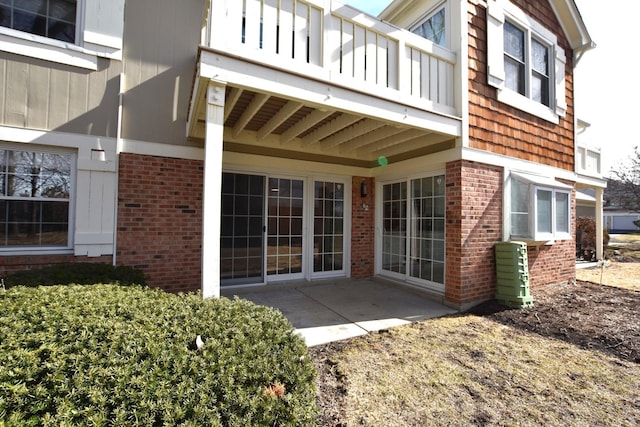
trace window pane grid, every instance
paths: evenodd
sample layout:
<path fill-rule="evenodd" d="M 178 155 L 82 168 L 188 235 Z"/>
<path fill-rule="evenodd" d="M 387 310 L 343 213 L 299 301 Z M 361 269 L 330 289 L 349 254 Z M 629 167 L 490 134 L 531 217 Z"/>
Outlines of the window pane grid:
<path fill-rule="evenodd" d="M 71 183 L 71 163 L 73 156 L 68 154 L 0 149 L 0 245 L 6 249 L 18 247 L 67 247 L 69 243 L 69 218 Z"/>
<path fill-rule="evenodd" d="M 0 3 L 0 26 L 6 27 L 25 32 L 66 42 L 75 43 L 76 35 L 76 22 L 77 0 L 5 0 Z"/>
<path fill-rule="evenodd" d="M 383 187 L 383 233 L 382 268 L 388 271 L 405 274 L 406 266 L 406 248 L 407 230 L 406 217 L 407 195 L 407 185 L 405 181 L 400 183 L 388 184 Z"/>
<path fill-rule="evenodd" d="M 222 182 L 221 206 L 222 210 L 221 223 L 221 279 L 227 282 L 222 285 L 234 283 L 252 283 L 262 279 L 263 261 L 262 255 L 263 249 L 263 223 L 264 199 L 264 177 L 260 176 L 228 173 L 223 173 Z"/>
<path fill-rule="evenodd" d="M 267 274 L 272 276 L 298 273 L 302 273 L 303 196 L 303 180 L 271 178 L 269 180 L 267 247 Z"/>
<path fill-rule="evenodd" d="M 314 185 L 314 255 L 313 272 L 339 271 L 343 269 L 344 252 L 343 248 L 344 240 L 344 184 L 332 182 L 316 181 Z"/>
<path fill-rule="evenodd" d="M 410 276 L 416 278 L 443 284 L 444 278 L 445 230 L 445 220 L 444 176 L 438 176 L 411 180 L 412 207 L 411 216 L 411 240 L 410 251 L 411 267 Z"/>

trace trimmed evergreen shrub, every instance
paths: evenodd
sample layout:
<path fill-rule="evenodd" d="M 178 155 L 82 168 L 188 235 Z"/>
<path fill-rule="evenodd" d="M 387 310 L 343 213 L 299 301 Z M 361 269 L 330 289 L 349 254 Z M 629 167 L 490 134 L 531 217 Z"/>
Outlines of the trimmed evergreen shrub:
<path fill-rule="evenodd" d="M 14 426 L 63 425 L 89 425 L 292 426 L 315 425 L 317 413 L 313 381 L 315 372 L 304 343 L 294 332 L 289 322 L 278 311 L 238 299 L 203 299 L 198 295 L 175 295 L 135 286 L 126 287 L 110 285 L 80 286 L 73 285 L 30 288 L 18 286 L 0 293 L 0 425 Z M 199 334 L 202 344 L 199 349 L 195 342 Z"/>
<path fill-rule="evenodd" d="M 4 280 L 6 287 L 19 286 L 46 286 L 66 284 L 73 284 L 88 285 L 98 283 L 118 283 L 122 285 L 145 285 L 146 282 L 143 271 L 125 266 L 117 266 L 101 263 L 70 263 L 68 264 L 59 264 L 37 269 L 28 270 L 17 272 L 6 277 Z"/>

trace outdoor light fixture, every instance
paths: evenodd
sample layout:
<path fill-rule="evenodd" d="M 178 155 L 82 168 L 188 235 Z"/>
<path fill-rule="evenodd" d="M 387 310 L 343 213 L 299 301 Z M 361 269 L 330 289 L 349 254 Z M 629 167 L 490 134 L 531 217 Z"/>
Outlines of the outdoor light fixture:
<path fill-rule="evenodd" d="M 361 184 L 360 189 L 361 197 L 363 198 L 367 196 L 367 185 L 365 181 L 362 181 Z"/>

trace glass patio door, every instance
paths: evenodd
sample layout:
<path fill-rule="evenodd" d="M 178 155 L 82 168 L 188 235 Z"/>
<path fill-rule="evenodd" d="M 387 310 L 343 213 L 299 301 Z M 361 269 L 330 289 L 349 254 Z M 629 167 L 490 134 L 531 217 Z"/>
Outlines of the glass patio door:
<path fill-rule="evenodd" d="M 382 273 L 439 291 L 444 291 L 445 268 L 445 175 L 438 176 L 421 178 L 383 185 L 382 240 Z"/>
<path fill-rule="evenodd" d="M 260 283 L 264 283 L 264 216 L 265 194 L 265 176 L 230 173 L 223 173 L 222 180 L 221 208 L 222 212 L 221 223 L 221 286 Z"/>
<path fill-rule="evenodd" d="M 303 277 L 303 224 L 304 202 L 304 180 L 298 179 L 269 177 L 268 181 L 267 234 L 266 264 L 267 276 L 267 281 L 289 280 Z"/>
<path fill-rule="evenodd" d="M 324 277 L 331 276 L 344 271 L 345 241 L 345 223 L 344 219 L 345 205 L 345 183 L 326 181 L 314 181 L 313 236 L 313 277 Z"/>

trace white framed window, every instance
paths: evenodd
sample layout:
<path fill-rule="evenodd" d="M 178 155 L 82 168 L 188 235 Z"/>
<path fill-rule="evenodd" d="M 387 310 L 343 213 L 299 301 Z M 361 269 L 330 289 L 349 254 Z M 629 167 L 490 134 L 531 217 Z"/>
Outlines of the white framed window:
<path fill-rule="evenodd" d="M 20 148 L 9 145 L 0 145 L 0 252 L 10 251 L 71 249 L 73 240 L 72 213 L 72 201 L 75 167 L 75 153 L 67 151 L 49 150 L 26 147 Z"/>
<path fill-rule="evenodd" d="M 412 28 L 411 32 L 429 40 L 440 46 L 447 47 L 448 39 L 449 25 L 447 25 L 447 17 L 448 13 L 446 4 L 437 6 L 431 13 L 427 14 L 426 18 Z"/>
<path fill-rule="evenodd" d="M 571 239 L 571 187 L 551 179 L 542 177 L 515 173 L 511 173 L 509 181 L 509 202 L 510 238 L 544 242 Z"/>
<path fill-rule="evenodd" d="M 497 89 L 498 100 L 524 111 L 554 123 L 559 123 L 559 118 L 566 114 L 565 64 L 566 58 L 563 49 L 559 47 L 557 38 L 554 34 L 507 0 L 490 0 L 488 4 L 487 23 L 488 45 L 488 83 Z"/>
<path fill-rule="evenodd" d="M 78 4 L 77 0 L 0 0 L 0 26 L 6 27 L 17 30 L 65 42 L 76 43 L 76 36 L 77 8 Z"/>
<path fill-rule="evenodd" d="M 122 40 L 124 25 L 124 0 L 0 0 L 0 50 L 12 53 L 87 69 L 96 70 L 99 57 L 122 60 Z"/>

